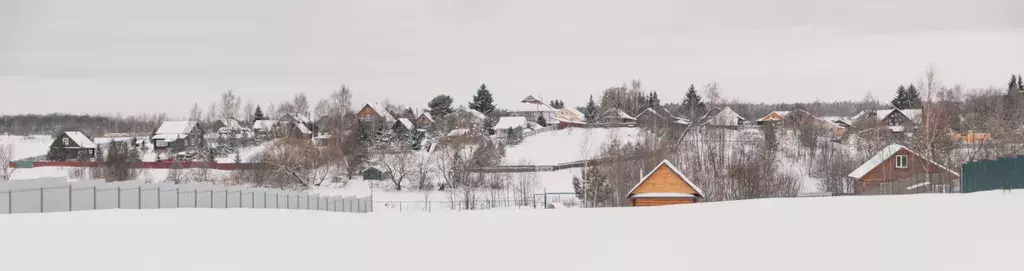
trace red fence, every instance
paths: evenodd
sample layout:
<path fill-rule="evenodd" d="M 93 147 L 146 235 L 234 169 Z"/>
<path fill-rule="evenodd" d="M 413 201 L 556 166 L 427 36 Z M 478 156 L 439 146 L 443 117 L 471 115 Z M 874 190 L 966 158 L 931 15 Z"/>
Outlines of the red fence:
<path fill-rule="evenodd" d="M 144 162 L 136 164 L 135 168 L 157 169 L 188 168 L 206 168 L 222 170 L 240 170 L 257 168 L 263 165 L 258 163 L 224 163 L 192 162 L 168 161 L 162 161 L 160 162 Z M 11 167 L 18 168 L 51 167 L 99 167 L 101 163 L 97 162 L 58 161 L 34 161 L 30 163 L 26 162 L 9 163 Z"/>

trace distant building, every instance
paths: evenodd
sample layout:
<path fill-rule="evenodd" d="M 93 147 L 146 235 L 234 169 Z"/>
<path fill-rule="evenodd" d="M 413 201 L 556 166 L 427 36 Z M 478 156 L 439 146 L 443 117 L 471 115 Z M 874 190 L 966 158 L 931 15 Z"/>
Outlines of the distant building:
<path fill-rule="evenodd" d="M 501 138 L 507 137 L 513 129 L 526 129 L 528 126 L 526 117 L 520 116 L 511 116 L 509 117 L 501 117 L 498 121 L 493 128 L 495 132 L 495 136 Z"/>
<path fill-rule="evenodd" d="M 378 104 L 372 103 L 368 103 L 363 106 L 358 113 L 358 120 L 366 122 L 380 122 L 390 126 L 396 121 L 397 121 L 395 117 L 386 111 L 384 107 Z"/>
<path fill-rule="evenodd" d="M 631 116 L 622 110 L 613 108 L 606 111 L 600 115 L 600 122 L 607 124 L 636 124 L 637 119 Z"/>
<path fill-rule="evenodd" d="M 629 192 L 626 196 L 629 200 L 630 206 L 655 206 L 694 203 L 698 202 L 704 197 L 704 193 L 689 178 L 684 175 L 673 165 L 669 161 L 664 160 L 650 172 L 641 179 Z"/>
<path fill-rule="evenodd" d="M 576 109 L 569 107 L 564 107 L 557 110 L 555 115 L 555 119 L 559 122 L 565 123 L 580 124 L 586 124 L 586 118 L 585 114 Z"/>
<path fill-rule="evenodd" d="M 242 132 L 244 128 L 239 124 L 239 122 L 233 119 L 219 119 L 212 124 L 209 128 L 209 130 L 222 134 L 237 134 Z"/>
<path fill-rule="evenodd" d="M 47 158 L 51 160 L 61 161 L 77 159 L 91 159 L 96 157 L 98 152 L 98 146 L 93 140 L 80 131 L 66 131 L 57 136 L 50 146 Z"/>
<path fill-rule="evenodd" d="M 701 125 L 709 127 L 732 128 L 738 128 L 746 120 L 744 118 L 732 110 L 728 107 L 719 108 L 715 107 L 708 111 L 700 120 Z"/>
<path fill-rule="evenodd" d="M 256 120 L 253 124 L 252 129 L 254 134 L 258 137 L 275 137 L 279 134 L 278 132 L 279 126 L 279 122 L 275 120 Z"/>
<path fill-rule="evenodd" d="M 392 127 L 393 133 L 397 135 L 408 135 L 417 130 L 416 129 L 412 122 L 406 118 L 398 118 Z"/>
<path fill-rule="evenodd" d="M 150 136 L 155 151 L 181 151 L 196 148 L 205 145 L 205 131 L 197 121 L 166 121 Z"/>
<path fill-rule="evenodd" d="M 306 124 L 298 122 L 291 122 L 284 124 L 287 128 L 286 136 L 291 139 L 310 140 L 312 139 L 314 134 L 310 128 Z"/>
<path fill-rule="evenodd" d="M 790 111 L 773 111 L 765 116 L 757 120 L 757 124 L 760 125 L 768 124 L 782 121 L 787 116 L 792 112 Z"/>
<path fill-rule="evenodd" d="M 433 117 L 430 113 L 426 112 L 422 112 L 416 119 L 415 122 L 416 126 L 420 128 L 424 128 L 432 126 L 435 122 Z"/>
<path fill-rule="evenodd" d="M 510 112 L 512 116 L 520 116 L 524 117 L 531 122 L 539 122 L 539 119 L 543 118 L 547 124 L 552 124 L 556 123 L 556 114 L 557 110 L 540 100 L 530 95 L 519 103 L 513 105 L 507 109 Z"/>
<path fill-rule="evenodd" d="M 924 157 L 906 147 L 896 144 L 885 147 L 874 156 L 848 175 L 848 176 L 857 180 L 854 186 L 854 194 L 866 195 L 875 194 L 903 194 L 926 193 L 947 193 L 959 191 L 960 177 L 958 173 Z"/>

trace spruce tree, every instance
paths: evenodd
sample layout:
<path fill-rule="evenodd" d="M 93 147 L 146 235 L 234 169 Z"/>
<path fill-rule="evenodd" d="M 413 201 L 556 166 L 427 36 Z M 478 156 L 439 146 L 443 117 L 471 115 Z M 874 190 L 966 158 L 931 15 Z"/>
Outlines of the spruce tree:
<path fill-rule="evenodd" d="M 1008 84 L 1008 94 L 1012 94 L 1019 90 L 1018 85 L 1019 87 L 1018 80 L 1018 79 L 1016 75 L 1011 75 L 1011 78 Z"/>
<path fill-rule="evenodd" d="M 262 110 L 260 106 L 257 106 L 254 116 L 254 120 L 266 120 L 267 118 Z"/>
<path fill-rule="evenodd" d="M 908 101 L 907 92 L 906 88 L 902 85 L 900 85 L 897 90 L 897 94 L 895 98 L 891 101 L 891 105 L 896 108 L 901 109 L 907 109 Z"/>
<path fill-rule="evenodd" d="M 648 96 L 648 100 L 647 101 L 648 107 L 652 108 L 656 108 L 660 107 L 660 100 L 656 91 L 652 91 Z"/>
<path fill-rule="evenodd" d="M 557 100 L 552 100 L 549 104 L 552 108 L 559 109 L 565 108 L 564 107 L 564 101 L 559 100 L 555 99 Z"/>
<path fill-rule="evenodd" d="M 1017 78 L 1017 89 L 1020 91 L 1024 91 L 1024 76 L 1018 75 Z"/>
<path fill-rule="evenodd" d="M 586 121 L 588 122 L 592 122 L 596 120 L 598 112 L 596 111 L 598 110 L 597 105 L 594 100 L 592 95 L 591 95 L 583 113 L 584 113 Z"/>
<path fill-rule="evenodd" d="M 918 109 L 922 108 L 923 104 L 920 94 L 916 87 L 911 83 L 906 89 L 906 102 L 907 100 L 906 108 L 900 108 L 903 109 Z"/>
<path fill-rule="evenodd" d="M 686 116 L 690 121 L 696 121 L 697 116 L 702 113 L 706 111 L 706 106 L 701 97 L 697 93 L 694 86 L 691 84 L 685 95 L 685 98 L 682 105 L 682 114 Z"/>
<path fill-rule="evenodd" d="M 485 84 L 482 84 L 479 88 L 476 93 L 473 97 L 473 101 L 469 104 L 469 108 L 480 112 L 485 114 L 485 115 L 489 114 L 495 110 L 495 107 L 493 97 L 491 93 L 487 88 Z"/>
<path fill-rule="evenodd" d="M 433 117 L 438 119 L 442 119 L 449 113 L 453 112 L 452 106 L 453 100 L 450 96 L 442 94 L 435 97 L 428 103 L 428 107 L 431 109 L 431 113 Z"/>

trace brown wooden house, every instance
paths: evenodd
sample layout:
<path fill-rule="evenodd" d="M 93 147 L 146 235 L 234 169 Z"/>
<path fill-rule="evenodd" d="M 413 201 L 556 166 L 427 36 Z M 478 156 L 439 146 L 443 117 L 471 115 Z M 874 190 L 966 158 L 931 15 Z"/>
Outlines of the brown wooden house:
<path fill-rule="evenodd" d="M 654 206 L 695 203 L 700 201 L 704 197 L 704 193 L 687 177 L 680 172 L 677 168 L 668 161 L 664 160 L 649 173 L 643 177 L 637 185 L 633 187 L 627 195 L 631 206 Z"/>
<path fill-rule="evenodd" d="M 959 190 L 960 182 L 960 177 L 958 173 L 923 157 L 906 147 L 897 144 L 893 144 L 883 149 L 855 170 L 848 175 L 856 180 L 853 189 L 854 194 L 864 195 L 883 194 L 945 193 L 950 193 Z"/>
<path fill-rule="evenodd" d="M 205 144 L 205 131 L 197 121 L 165 121 L 150 137 L 154 146 L 154 151 L 182 151 L 197 148 Z"/>
<path fill-rule="evenodd" d="M 431 114 L 427 112 L 422 112 L 415 120 L 416 127 L 420 128 L 421 129 L 425 129 L 433 125 L 435 122 Z"/>
<path fill-rule="evenodd" d="M 358 113 L 358 119 L 365 122 L 372 121 L 378 122 L 382 122 L 388 125 L 390 125 L 397 120 L 388 112 L 380 105 L 371 103 L 367 103 L 360 110 Z"/>
<path fill-rule="evenodd" d="M 74 159 L 88 159 L 95 158 L 98 152 L 98 146 L 93 140 L 80 131 L 65 131 L 55 138 L 47 155 L 47 160 L 60 161 L 64 161 Z"/>

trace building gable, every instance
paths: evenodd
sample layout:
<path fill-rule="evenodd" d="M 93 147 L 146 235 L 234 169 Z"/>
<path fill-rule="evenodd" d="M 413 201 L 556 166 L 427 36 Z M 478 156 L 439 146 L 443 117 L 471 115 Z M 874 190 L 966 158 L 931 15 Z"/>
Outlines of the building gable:
<path fill-rule="evenodd" d="M 51 144 L 51 148 L 76 148 L 80 147 L 72 138 L 68 136 L 66 132 L 65 133 L 61 133 L 61 135 L 55 139 L 55 141 Z M 64 144 L 65 140 L 66 139 L 67 144 Z"/>
<path fill-rule="evenodd" d="M 654 193 L 673 193 L 686 194 L 703 197 L 703 192 L 690 180 L 676 169 L 669 161 L 664 161 L 646 176 L 631 190 L 627 196 L 631 196 L 639 194 Z"/>
<path fill-rule="evenodd" d="M 959 174 L 923 157 L 903 146 L 895 144 L 885 148 L 854 171 L 848 176 L 863 181 L 890 181 L 902 179 L 922 174 L 942 173 L 946 173 L 959 178 Z M 896 159 L 901 156 L 906 156 L 907 160 L 904 167 L 898 167 Z"/>

